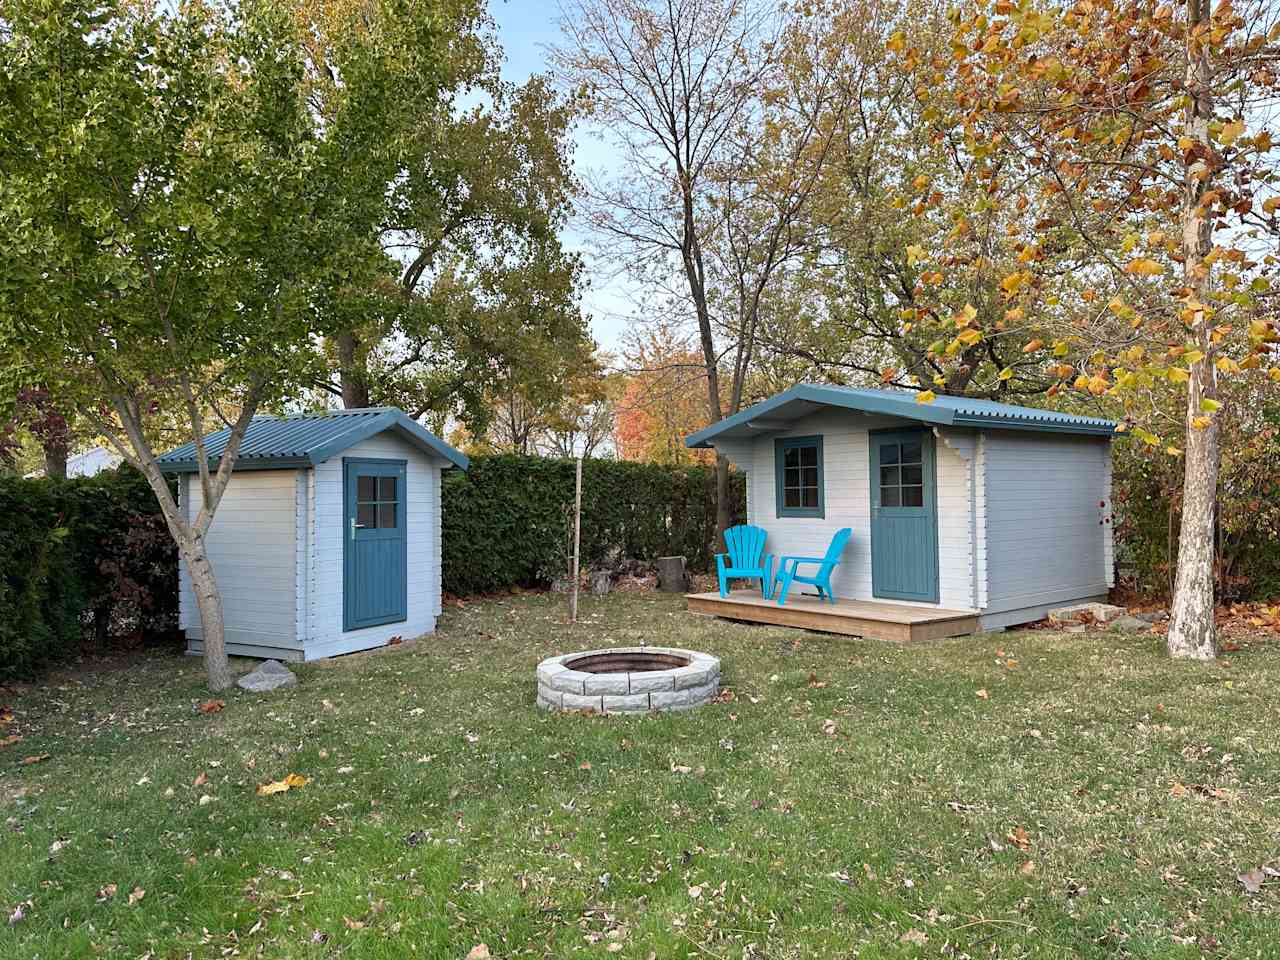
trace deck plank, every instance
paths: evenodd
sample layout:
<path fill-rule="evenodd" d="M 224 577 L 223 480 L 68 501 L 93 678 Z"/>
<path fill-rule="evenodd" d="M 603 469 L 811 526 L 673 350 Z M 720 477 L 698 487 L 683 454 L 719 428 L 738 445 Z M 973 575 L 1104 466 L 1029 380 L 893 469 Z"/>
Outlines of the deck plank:
<path fill-rule="evenodd" d="M 791 596 L 783 607 L 753 591 L 739 590 L 722 599 L 717 592 L 686 594 L 690 611 L 739 620 L 901 642 L 921 641 L 972 634 L 979 630 L 978 611 L 919 607 L 898 604 L 839 599 L 835 605 L 807 596 Z"/>

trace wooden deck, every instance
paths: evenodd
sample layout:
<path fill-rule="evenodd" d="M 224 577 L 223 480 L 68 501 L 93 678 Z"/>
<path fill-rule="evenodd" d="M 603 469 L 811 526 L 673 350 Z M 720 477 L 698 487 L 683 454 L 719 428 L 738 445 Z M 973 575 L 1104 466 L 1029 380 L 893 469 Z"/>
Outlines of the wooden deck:
<path fill-rule="evenodd" d="M 819 601 L 816 597 L 789 595 L 785 606 L 779 607 L 775 600 L 764 600 L 758 591 L 735 590 L 725 599 L 716 592 L 686 594 L 689 611 L 744 621 L 794 627 L 832 633 L 903 642 L 924 641 L 976 633 L 979 629 L 979 613 L 969 610 L 954 610 L 879 602 L 839 600 L 834 604 Z"/>

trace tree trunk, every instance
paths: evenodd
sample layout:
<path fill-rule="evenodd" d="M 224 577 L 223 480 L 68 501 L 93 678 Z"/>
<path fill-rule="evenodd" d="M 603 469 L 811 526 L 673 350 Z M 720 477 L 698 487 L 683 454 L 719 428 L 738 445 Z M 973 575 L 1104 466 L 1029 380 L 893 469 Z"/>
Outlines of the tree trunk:
<path fill-rule="evenodd" d="M 363 361 L 359 356 L 359 343 L 354 333 L 347 330 L 336 337 L 339 359 L 339 367 L 343 407 L 347 410 L 370 407 L 370 393 Z"/>
<path fill-rule="evenodd" d="M 186 562 L 200 616 L 202 629 L 202 640 L 209 687 L 215 693 L 231 686 L 231 675 L 225 649 L 225 626 L 222 604 L 213 569 L 206 552 L 202 538 L 179 547 Z"/>
<path fill-rule="evenodd" d="M 1217 414 L 1203 403 L 1216 399 L 1217 390 L 1210 317 L 1205 305 L 1209 283 L 1209 268 L 1204 259 L 1212 248 L 1212 228 L 1203 205 L 1203 195 L 1211 186 L 1209 178 L 1197 174 L 1198 156 L 1213 156 L 1208 127 L 1215 109 L 1209 89 L 1211 77 L 1208 55 L 1195 28 L 1209 19 L 1208 0 L 1187 0 L 1188 26 L 1186 85 L 1188 101 L 1185 113 L 1185 134 L 1200 146 L 1200 151 L 1188 151 L 1181 216 L 1184 281 L 1191 293 L 1185 306 L 1191 313 L 1191 338 L 1202 356 L 1191 364 L 1187 398 L 1183 498 L 1176 576 L 1166 648 L 1172 657 L 1206 660 L 1216 657 L 1214 618 L 1214 536 L 1217 483 L 1220 457 Z"/>
<path fill-rule="evenodd" d="M 64 433 L 63 435 L 49 437 L 42 442 L 45 464 L 45 473 L 47 477 L 66 478 L 67 474 L 68 444 Z"/>

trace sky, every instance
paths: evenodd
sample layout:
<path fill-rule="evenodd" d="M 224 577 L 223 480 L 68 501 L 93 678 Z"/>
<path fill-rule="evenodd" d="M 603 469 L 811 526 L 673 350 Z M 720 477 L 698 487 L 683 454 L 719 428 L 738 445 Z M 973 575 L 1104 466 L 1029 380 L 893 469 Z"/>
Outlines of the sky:
<path fill-rule="evenodd" d="M 498 28 L 498 37 L 506 57 L 502 77 L 514 83 L 522 83 L 535 73 L 549 73 L 545 48 L 560 41 L 558 4 L 553 0 L 490 0 L 489 11 Z M 635 310 L 635 291 L 625 280 L 611 276 L 603 264 L 593 262 L 591 255 L 591 238 L 575 224 L 563 238 L 567 248 L 585 256 L 591 285 L 584 297 L 584 310 L 590 316 L 593 335 L 602 348 L 609 351 L 616 350 L 628 316 Z M 614 155 L 610 145 L 597 129 L 581 123 L 574 132 L 574 167 L 581 175 L 592 169 L 607 169 Z"/>

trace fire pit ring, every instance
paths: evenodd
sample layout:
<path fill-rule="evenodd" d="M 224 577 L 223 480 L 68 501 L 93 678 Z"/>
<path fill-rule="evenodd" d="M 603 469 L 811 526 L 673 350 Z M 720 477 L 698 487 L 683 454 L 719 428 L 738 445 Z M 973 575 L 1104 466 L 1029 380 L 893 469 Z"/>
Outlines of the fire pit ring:
<path fill-rule="evenodd" d="M 604 713 L 646 713 L 652 711 L 688 710 L 710 702 L 719 691 L 720 660 L 707 654 L 684 649 L 663 647 L 619 647 L 566 654 L 546 659 L 537 668 L 537 704 L 548 710 L 593 710 Z"/>

